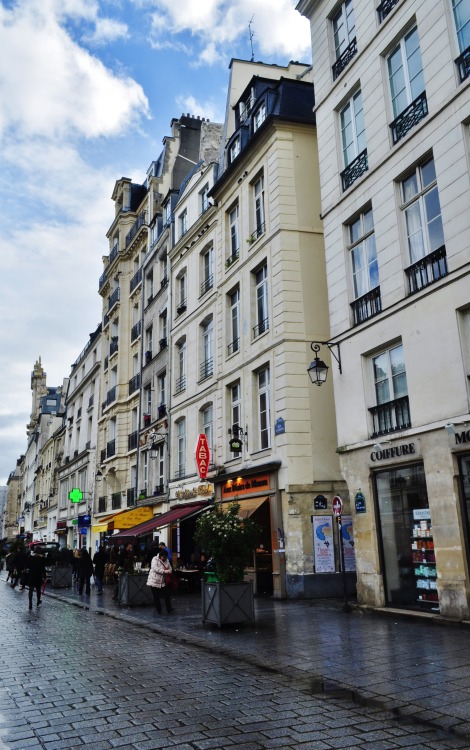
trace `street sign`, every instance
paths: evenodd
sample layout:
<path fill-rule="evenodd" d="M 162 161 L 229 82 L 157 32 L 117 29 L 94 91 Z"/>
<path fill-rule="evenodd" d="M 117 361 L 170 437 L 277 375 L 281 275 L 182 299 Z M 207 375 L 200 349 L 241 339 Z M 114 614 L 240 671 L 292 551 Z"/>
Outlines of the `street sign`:
<path fill-rule="evenodd" d="M 339 496 L 335 496 L 333 500 L 332 506 L 333 514 L 336 516 L 340 516 L 342 511 L 342 501 L 340 497 Z"/>
<path fill-rule="evenodd" d="M 207 478 L 210 460 L 210 451 L 207 436 L 203 433 L 198 436 L 195 453 L 195 459 L 198 472 L 200 479 L 202 480 Z"/>

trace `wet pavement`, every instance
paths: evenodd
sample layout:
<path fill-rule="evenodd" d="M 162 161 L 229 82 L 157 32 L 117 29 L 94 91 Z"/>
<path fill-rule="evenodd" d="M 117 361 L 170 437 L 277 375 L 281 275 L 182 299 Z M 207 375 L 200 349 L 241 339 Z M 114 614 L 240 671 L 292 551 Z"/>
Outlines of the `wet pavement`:
<path fill-rule="evenodd" d="M 436 616 L 407 616 L 389 611 L 370 611 L 355 607 L 347 614 L 341 601 L 319 600 L 285 601 L 257 598 L 255 602 L 256 623 L 241 626 L 235 625 L 222 628 L 202 623 L 200 594 L 177 594 L 174 598 L 175 613 L 158 615 L 151 606 L 121 607 L 112 599 L 113 587 L 105 587 L 104 596 L 98 596 L 92 586 L 91 597 L 80 596 L 75 589 L 46 589 L 46 597 L 83 609 L 90 613 L 100 613 L 124 624 L 163 634 L 170 642 L 196 646 L 206 652 L 228 657 L 233 664 L 255 667 L 266 675 L 278 675 L 292 688 L 320 698 L 332 706 L 344 700 L 353 700 L 357 706 L 384 709 L 396 716 L 443 730 L 466 740 L 460 747 L 470 748 L 470 623 L 450 623 Z M 373 750 L 378 750 L 383 745 L 372 745 Z"/>

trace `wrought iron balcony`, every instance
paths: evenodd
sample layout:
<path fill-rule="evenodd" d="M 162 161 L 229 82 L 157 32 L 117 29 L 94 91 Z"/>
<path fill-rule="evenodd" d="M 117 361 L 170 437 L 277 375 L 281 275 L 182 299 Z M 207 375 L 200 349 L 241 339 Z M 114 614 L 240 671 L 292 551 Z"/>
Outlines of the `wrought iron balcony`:
<path fill-rule="evenodd" d="M 113 510 L 120 509 L 121 507 L 121 501 L 122 495 L 121 497 L 121 492 L 116 492 L 111 495 L 111 506 Z"/>
<path fill-rule="evenodd" d="M 201 296 L 205 294 L 208 290 L 213 288 L 214 282 L 214 278 L 212 274 L 211 273 L 201 284 L 201 290 L 200 292 Z"/>
<path fill-rule="evenodd" d="M 139 230 L 142 226 L 146 226 L 146 212 L 145 210 L 140 213 L 129 232 L 126 236 L 125 242 L 126 248 L 128 247 L 137 234 Z"/>
<path fill-rule="evenodd" d="M 138 440 L 138 431 L 135 431 L 128 435 L 128 452 L 137 448 Z"/>
<path fill-rule="evenodd" d="M 145 353 L 145 364 L 147 364 L 151 362 L 152 358 L 152 352 L 151 350 L 147 350 Z"/>
<path fill-rule="evenodd" d="M 132 377 L 129 381 L 129 395 L 130 395 L 138 389 L 140 385 L 140 373 L 138 373 Z"/>
<path fill-rule="evenodd" d="M 226 266 L 227 268 L 231 266 L 239 257 L 239 251 L 232 253 L 226 260 Z"/>
<path fill-rule="evenodd" d="M 382 309 L 381 304 L 380 286 L 377 287 L 358 298 L 351 303 L 353 314 L 354 325 L 358 325 L 368 319 L 381 312 Z"/>
<path fill-rule="evenodd" d="M 116 443 L 115 438 L 107 443 L 106 452 L 107 459 L 115 455 L 116 451 Z"/>
<path fill-rule="evenodd" d="M 260 321 L 257 325 L 253 327 L 253 338 L 257 338 L 260 335 L 269 330 L 269 320 L 270 319 L 266 318 L 264 320 Z"/>
<path fill-rule="evenodd" d="M 130 283 L 130 292 L 132 293 L 141 282 L 142 280 L 142 269 L 140 268 L 134 275 L 131 280 Z"/>
<path fill-rule="evenodd" d="M 131 332 L 131 342 L 134 342 L 140 336 L 141 332 L 141 321 L 139 321 L 132 327 Z"/>
<path fill-rule="evenodd" d="M 185 390 L 186 388 L 186 375 L 185 377 L 184 375 L 179 378 L 176 379 L 175 384 L 175 393 L 178 394 Z"/>
<path fill-rule="evenodd" d="M 180 467 L 175 471 L 174 475 L 174 479 L 180 479 L 185 477 L 186 475 L 186 471 L 184 467 Z"/>
<path fill-rule="evenodd" d="M 416 262 L 405 270 L 409 286 L 409 293 L 412 294 L 446 276 L 448 272 L 446 256 L 446 248 L 443 246 Z"/>
<path fill-rule="evenodd" d="M 465 81 L 470 75 L 470 47 L 467 47 L 462 53 L 455 61 L 459 71 L 460 81 L 461 83 Z"/>
<path fill-rule="evenodd" d="M 103 318 L 103 329 L 107 327 L 109 324 L 109 314 L 106 313 Z"/>
<path fill-rule="evenodd" d="M 106 449 L 102 449 L 100 455 L 100 463 L 104 463 L 104 462 L 106 459 Z"/>
<path fill-rule="evenodd" d="M 213 358 L 208 358 L 201 364 L 200 369 L 200 379 L 202 380 L 212 376 L 213 374 Z"/>
<path fill-rule="evenodd" d="M 176 310 L 177 315 L 180 315 L 186 311 L 187 307 L 187 305 L 186 300 L 184 300 L 180 302 L 177 307 Z"/>
<path fill-rule="evenodd" d="M 128 489 L 127 490 L 127 507 L 132 507 L 135 503 L 135 490 L 134 488 L 130 488 Z"/>
<path fill-rule="evenodd" d="M 398 116 L 390 125 L 392 132 L 393 145 L 397 143 L 415 126 L 428 114 L 428 110 L 426 94 L 424 91 L 401 113 Z"/>
<path fill-rule="evenodd" d="M 160 351 L 161 351 L 167 347 L 168 343 L 167 338 L 165 337 L 159 340 L 159 345 Z"/>
<path fill-rule="evenodd" d="M 116 394 L 117 388 L 118 387 L 114 386 L 108 390 L 106 400 L 106 405 L 110 404 L 116 400 Z"/>
<path fill-rule="evenodd" d="M 230 355 L 238 351 L 239 349 L 240 338 L 237 338 L 229 344 L 227 348 L 228 350 L 228 355 Z"/>
<path fill-rule="evenodd" d="M 113 292 L 108 299 L 108 314 L 114 306 L 119 301 L 120 297 L 120 289 L 118 286 Z"/>
<path fill-rule="evenodd" d="M 409 406 L 409 399 L 407 395 L 403 397 L 369 408 L 373 422 L 373 429 L 372 438 L 398 431 L 410 428 L 411 424 Z"/>
<path fill-rule="evenodd" d="M 113 247 L 110 253 L 109 258 L 109 264 L 111 264 L 117 256 L 119 251 L 119 246 L 117 242 Z"/>
<path fill-rule="evenodd" d="M 162 289 L 168 285 L 168 276 L 165 276 L 161 281 L 160 288 Z"/>
<path fill-rule="evenodd" d="M 357 53 L 357 41 L 355 37 L 348 46 L 340 56 L 335 62 L 332 67 L 333 76 L 333 80 L 336 80 L 342 72 L 347 66 L 351 60 Z"/>
<path fill-rule="evenodd" d="M 107 499 L 106 495 L 98 498 L 98 513 L 102 513 L 106 512 L 107 508 Z"/>
<path fill-rule="evenodd" d="M 364 173 L 368 170 L 368 162 L 367 149 L 365 149 L 341 172 L 342 186 L 343 190 L 347 189 Z"/>
<path fill-rule="evenodd" d="M 161 419 L 167 415 L 167 409 L 166 404 L 163 403 L 158 406 L 158 419 Z"/>
<path fill-rule="evenodd" d="M 377 12 L 379 17 L 380 24 L 384 20 L 399 1 L 400 0 L 383 0 L 377 8 Z"/>
<path fill-rule="evenodd" d="M 153 496 L 159 496 L 165 493 L 165 486 L 162 482 L 161 484 L 156 485 L 153 492 Z"/>
<path fill-rule="evenodd" d="M 256 239 L 263 235 L 266 229 L 266 224 L 265 222 L 261 222 L 261 223 L 257 225 L 256 229 L 251 233 L 249 242 L 253 242 L 257 240 Z"/>
<path fill-rule="evenodd" d="M 103 272 L 99 279 L 99 291 L 103 287 L 107 280 L 107 276 L 106 272 Z"/>
<path fill-rule="evenodd" d="M 111 356 L 117 352 L 119 347 L 118 345 L 119 345 L 118 337 L 112 337 L 110 343 L 110 349 L 109 356 Z"/>

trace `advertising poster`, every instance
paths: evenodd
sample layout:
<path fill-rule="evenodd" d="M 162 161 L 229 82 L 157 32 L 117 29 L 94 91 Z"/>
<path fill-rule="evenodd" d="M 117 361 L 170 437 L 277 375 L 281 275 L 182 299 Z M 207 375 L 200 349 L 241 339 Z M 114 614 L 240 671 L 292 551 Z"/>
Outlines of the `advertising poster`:
<path fill-rule="evenodd" d="M 353 528 L 352 516 L 346 516 L 342 516 L 342 529 L 343 545 L 345 568 L 346 571 L 355 571 L 356 569 Z"/>
<path fill-rule="evenodd" d="M 312 516 L 313 528 L 313 543 L 314 547 L 315 573 L 335 573 L 335 562 L 333 537 L 332 516 Z"/>

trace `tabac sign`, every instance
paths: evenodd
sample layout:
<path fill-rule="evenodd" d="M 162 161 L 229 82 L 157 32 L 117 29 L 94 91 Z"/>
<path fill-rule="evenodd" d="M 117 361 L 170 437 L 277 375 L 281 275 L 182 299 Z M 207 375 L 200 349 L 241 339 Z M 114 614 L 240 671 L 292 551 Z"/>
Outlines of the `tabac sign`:
<path fill-rule="evenodd" d="M 210 460 L 210 451 L 206 434 L 200 434 L 196 443 L 195 458 L 197 468 L 200 479 L 203 480 L 207 478 Z"/>

